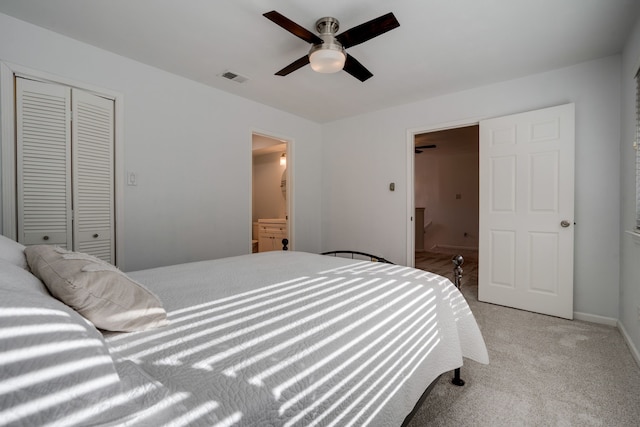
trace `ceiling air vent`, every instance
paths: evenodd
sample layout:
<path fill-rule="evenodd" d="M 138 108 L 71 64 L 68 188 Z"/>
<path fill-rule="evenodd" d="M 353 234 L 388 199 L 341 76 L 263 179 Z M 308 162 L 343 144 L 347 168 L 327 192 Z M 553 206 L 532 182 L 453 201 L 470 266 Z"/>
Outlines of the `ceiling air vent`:
<path fill-rule="evenodd" d="M 220 75 L 221 77 L 240 83 L 242 83 L 248 80 L 248 78 L 240 75 L 236 73 L 230 71 L 226 71 Z"/>

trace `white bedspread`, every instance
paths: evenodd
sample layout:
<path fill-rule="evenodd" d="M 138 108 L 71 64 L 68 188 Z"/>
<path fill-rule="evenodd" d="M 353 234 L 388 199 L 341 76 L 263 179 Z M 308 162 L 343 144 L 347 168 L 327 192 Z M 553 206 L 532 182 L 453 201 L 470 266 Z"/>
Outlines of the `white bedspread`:
<path fill-rule="evenodd" d="M 133 272 L 129 276 L 145 285 L 160 297 L 169 315 L 170 325 L 156 330 L 124 334 L 105 334 L 112 356 L 121 362 L 134 362 L 144 374 L 163 384 L 170 392 L 170 401 L 181 402 L 188 410 L 167 423 L 177 425 L 307 426 L 354 425 L 399 426 L 429 384 L 442 373 L 461 366 L 463 356 L 484 363 L 489 362 L 485 345 L 474 318 L 465 300 L 451 282 L 443 277 L 406 267 L 294 252 L 277 251 Z"/>

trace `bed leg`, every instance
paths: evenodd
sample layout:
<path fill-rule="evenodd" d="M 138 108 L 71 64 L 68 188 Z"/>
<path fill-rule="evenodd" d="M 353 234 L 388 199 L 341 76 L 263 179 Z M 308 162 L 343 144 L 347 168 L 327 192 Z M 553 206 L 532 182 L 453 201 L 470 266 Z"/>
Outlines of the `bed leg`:
<path fill-rule="evenodd" d="M 464 262 L 464 259 L 462 255 L 456 255 L 452 257 L 452 261 L 454 265 L 453 273 L 454 279 L 453 284 L 459 289 L 460 289 L 463 270 L 461 266 Z"/>
<path fill-rule="evenodd" d="M 453 276 L 454 274 L 454 285 L 460 290 L 463 268 L 461 267 L 464 261 L 462 255 L 457 255 L 452 257 L 452 261 L 454 265 Z M 454 369 L 454 377 L 451 382 L 457 386 L 464 386 L 465 382 L 460 378 L 460 374 L 461 368 Z"/>
<path fill-rule="evenodd" d="M 465 381 L 460 378 L 460 368 L 458 368 L 454 370 L 454 377 L 451 382 L 455 385 L 458 386 L 463 386 L 465 385 Z"/>

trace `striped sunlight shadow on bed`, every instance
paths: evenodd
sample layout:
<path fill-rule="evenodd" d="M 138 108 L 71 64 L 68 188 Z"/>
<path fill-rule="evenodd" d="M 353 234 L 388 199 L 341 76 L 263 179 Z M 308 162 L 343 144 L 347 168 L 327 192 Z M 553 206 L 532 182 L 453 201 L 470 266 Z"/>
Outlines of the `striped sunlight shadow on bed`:
<path fill-rule="evenodd" d="M 42 290 L 36 291 L 21 287 L 20 276 L 12 276 L 13 282 L 5 280 L 0 291 L 0 418 L 0 425 L 78 426 L 110 423 L 117 419 L 126 420 L 133 412 L 138 420 L 152 419 L 157 415 L 163 418 L 174 413 L 172 409 L 180 403 L 180 399 L 164 392 L 158 393 L 162 385 L 148 381 L 134 381 L 136 371 L 131 372 L 123 367 L 117 368 L 107 350 L 100 334 L 93 326 L 70 308 L 58 301 Z M 21 271 L 22 277 L 37 281 L 25 271 Z M 146 406 L 144 410 L 139 410 L 143 402 Z"/>
<path fill-rule="evenodd" d="M 397 331 L 412 318 L 412 314 L 400 319 L 394 326 L 388 325 L 415 304 L 427 297 L 430 292 L 426 293 L 417 297 L 375 326 L 349 343 L 322 360 L 318 362 L 296 375 L 296 380 L 307 376 L 333 359 L 339 356 L 369 336 L 378 332 L 385 327 L 392 326 L 369 345 L 372 347 L 379 344 L 393 333 Z M 394 304 L 397 300 L 394 300 L 343 329 L 318 342 L 315 343 L 301 352 L 282 361 L 270 368 L 250 378 L 249 382 L 257 386 L 262 386 L 265 379 L 273 375 L 321 348 L 364 323 L 380 313 L 379 312 Z M 279 399 L 283 390 L 292 385 L 293 380 L 291 380 L 273 389 L 274 397 Z M 422 317 L 423 319 L 431 310 L 427 310 L 428 304 L 433 302 L 433 297 L 417 309 L 426 311 Z M 367 348 L 360 351 L 368 351 L 368 346 Z"/>
<path fill-rule="evenodd" d="M 285 398 L 279 410 L 280 416 L 288 413 L 286 426 L 302 422 L 306 425 L 344 424 L 343 418 L 352 412 L 351 421 L 365 424 L 376 416 L 378 407 L 398 390 L 406 378 L 441 342 L 436 318 L 434 289 L 451 296 L 450 282 L 441 277 L 400 266 L 367 262 L 318 272 L 316 277 L 305 276 L 213 301 L 168 312 L 172 324 L 167 329 L 144 333 L 140 338 L 124 341 L 117 336 L 110 340 L 121 357 L 150 365 L 189 365 L 193 368 L 218 372 L 229 377 L 241 376 L 254 387 L 267 387 L 275 399 Z M 338 390 L 348 385 L 359 396 L 349 404 L 334 396 Z M 410 275 L 440 285 L 430 290 L 405 281 Z M 306 366 L 293 376 L 287 376 L 286 369 L 295 364 Z M 366 277 L 373 273 L 388 275 L 388 280 Z M 314 352 L 322 355 L 316 363 L 309 358 Z M 309 379 L 308 387 L 300 388 L 302 379 Z M 342 344 L 331 351 L 329 344 Z M 372 327 L 366 325 L 369 320 L 375 320 Z"/>
<path fill-rule="evenodd" d="M 121 351 L 136 347 L 157 339 L 179 334 L 185 331 L 210 322 L 211 319 L 207 317 L 218 312 L 234 307 L 241 306 L 249 302 L 266 299 L 264 297 L 280 298 L 275 295 L 287 292 L 285 298 L 295 289 L 306 286 L 327 278 L 323 277 L 311 279 L 307 277 L 299 278 L 276 284 L 260 289 L 255 290 L 186 308 L 169 312 L 168 315 L 172 325 L 189 321 L 202 317 L 208 318 L 202 323 L 194 322 L 167 330 L 157 331 L 143 338 L 135 340 L 128 340 L 126 344 L 114 347 L 114 350 Z M 126 335 L 117 335 L 119 336 L 109 337 L 109 341 L 113 343 L 130 338 Z M 213 318 L 216 320 L 229 316 L 228 312 L 220 317 Z M 250 309 L 257 306 L 251 306 L 249 307 L 243 307 L 242 310 Z M 183 316 L 179 316 L 186 313 L 191 313 Z M 314 287 L 322 286 L 322 284 Z"/>
<path fill-rule="evenodd" d="M 267 295 L 259 297 L 267 299 L 247 307 L 237 308 L 237 302 L 227 306 L 216 307 L 214 311 L 220 311 L 230 307 L 235 307 L 232 311 L 215 316 L 209 317 L 211 310 L 204 311 L 196 317 L 205 317 L 205 319 L 175 328 L 175 330 L 153 335 L 155 340 L 158 336 L 166 337 L 170 335 L 178 335 L 175 339 L 140 352 L 129 355 L 129 359 L 138 360 L 142 358 L 173 347 L 180 346 L 185 342 L 189 342 L 222 330 L 237 326 L 279 310 L 293 306 L 304 301 L 304 298 L 299 298 L 277 306 L 219 324 L 216 323 L 225 319 L 254 309 L 261 308 L 268 304 L 288 298 L 292 295 L 296 295 L 306 292 L 310 289 L 322 288 L 313 295 L 325 294 L 338 288 L 336 287 L 325 287 L 338 279 L 328 280 L 324 278 L 303 281 L 297 286 L 302 286 L 322 280 L 324 281 L 304 289 L 289 293 L 281 297 L 271 298 Z M 172 354 L 171 358 L 181 358 L 205 350 L 211 345 L 208 341 L 200 346 L 192 347 L 179 353 Z M 215 326 L 192 333 L 184 336 L 184 332 L 204 326 L 215 323 Z M 253 327 L 253 329 L 266 326 L 279 320 L 268 319 Z M 172 360 L 166 358 L 155 362 L 157 364 L 172 364 Z M 346 287 L 355 281 L 351 280 L 340 285 Z M 116 350 L 121 351 L 121 347 Z"/>
<path fill-rule="evenodd" d="M 0 318 L 4 318 L 3 326 L 0 330 L 0 368 L 2 372 L 0 383 L 0 401 L 15 403 L 10 407 L 0 411 L 0 425 L 22 423 L 44 411 L 73 402 L 76 396 L 96 392 L 108 388 L 119 381 L 118 375 L 108 367 L 113 363 L 108 354 L 93 353 L 92 349 L 104 345 L 100 340 L 86 336 L 84 332 L 88 325 L 69 323 L 71 316 L 66 312 L 54 309 L 31 307 L 0 307 Z M 70 376 L 76 376 L 78 381 L 68 382 L 64 379 Z M 52 391 L 47 393 L 38 393 L 43 389 Z M 29 370 L 20 369 L 23 366 L 30 366 Z M 53 336 L 64 337 L 59 340 Z M 95 375 L 88 374 L 95 371 Z"/>
<path fill-rule="evenodd" d="M 80 335 L 88 326 L 81 323 L 74 324 L 54 323 L 57 318 L 72 319 L 69 314 L 59 310 L 24 307 L 0 308 L 0 318 L 11 317 L 11 321 L 25 326 L 6 327 L 0 328 L 0 368 L 3 372 L 0 388 L 0 400 L 6 403 L 11 393 L 22 397 L 20 402 L 0 412 L 0 425 L 31 424 L 60 427 L 82 425 L 101 416 L 112 420 L 121 415 L 122 407 L 137 401 L 151 401 L 147 395 L 157 387 L 152 384 L 146 384 L 117 392 L 120 379 L 117 372 L 105 369 L 113 363 L 110 355 L 86 356 L 103 345 L 101 340 Z M 180 401 L 179 396 L 170 396 L 137 413 L 137 423 L 155 415 Z M 101 398 L 82 406 L 72 405 L 78 401 L 80 396 L 91 396 L 97 393 Z M 31 368 L 26 373 L 11 375 L 12 369 L 18 364 L 25 364 Z M 69 332 L 76 335 L 76 339 L 57 340 L 55 334 L 63 335 Z M 39 415 L 50 409 L 63 416 L 53 418 Z M 54 409 L 61 406 L 77 407 L 75 410 L 62 412 Z M 49 342 L 41 343 L 45 337 L 50 337 Z M 95 371 L 98 375 L 90 375 L 88 371 Z M 40 319 L 36 324 L 33 319 Z M 73 376 L 74 380 L 66 379 Z M 25 346 L 27 342 L 34 343 Z"/>
<path fill-rule="evenodd" d="M 366 362 L 361 364 L 353 371 L 339 382 L 321 397 L 316 399 L 312 405 L 292 419 L 289 423 L 293 423 L 307 414 L 311 410 L 324 402 L 341 387 L 350 381 L 367 368 L 371 369 L 368 374 L 353 387 L 353 392 L 358 392 L 361 387 L 388 362 L 396 360 L 379 378 L 376 382 L 367 389 L 352 405 L 356 404 L 376 387 L 382 379 L 387 377 L 420 342 L 416 342 L 413 346 L 406 345 L 409 341 L 396 347 L 381 363 L 375 365 L 371 362 L 376 359 L 386 351 L 393 347 L 408 331 L 415 331 L 407 338 L 412 339 L 425 330 L 429 333 L 433 332 L 435 317 L 432 313 L 433 309 L 426 309 L 425 313 L 413 322 L 406 330 L 399 334 L 386 345 L 376 352 L 375 347 L 382 341 L 377 339 L 355 355 L 345 361 L 335 369 L 295 396 L 284 404 L 281 408 L 281 414 L 299 402 L 301 398 L 313 392 L 332 377 L 336 376 L 346 369 L 365 352 L 372 351 L 374 355 Z M 274 392 L 280 394 L 285 387 L 282 386 L 293 386 L 291 380 L 275 388 Z M 329 410 L 333 409 L 343 401 L 344 397 L 330 406 Z M 325 417 L 321 416 L 314 420 L 314 425 Z M 437 336 L 437 331 L 430 336 L 429 342 Z M 429 313 L 431 317 L 425 322 L 420 324 Z M 425 306 L 434 301 L 431 299 Z M 402 350 L 408 352 L 401 355 Z M 342 418 L 337 417 L 335 421 Z M 433 344 L 437 345 L 438 341 Z M 424 357 L 430 352 L 429 350 Z"/>
<path fill-rule="evenodd" d="M 212 370 L 212 365 L 217 362 L 243 351 L 250 347 L 269 340 L 280 335 L 322 318 L 326 315 L 330 315 L 342 308 L 382 289 L 396 283 L 391 280 L 370 288 L 361 293 L 341 301 L 331 306 L 280 327 L 264 335 L 253 338 L 239 346 L 207 358 L 195 364 L 194 368 Z M 280 351 L 310 336 L 323 331 L 330 326 L 345 320 L 373 304 L 380 301 L 401 289 L 404 285 L 397 286 L 373 299 L 364 303 L 303 332 L 292 339 L 287 340 L 258 354 L 251 359 L 242 361 L 236 370 L 241 369 L 263 359 L 274 352 Z M 314 302 L 281 315 L 269 320 L 269 324 L 282 320 L 289 320 L 294 316 L 333 300 L 339 300 L 343 297 L 358 290 L 362 287 L 372 285 L 376 280 L 374 279 L 361 285 L 351 286 L 346 290 L 335 293 L 329 297 Z M 230 335 L 236 338 L 262 326 L 259 322 L 255 327 L 247 328 Z M 229 375 L 229 367 L 222 372 Z M 221 339 L 226 341 L 228 335 Z"/>
<path fill-rule="evenodd" d="M 308 285 L 325 278 L 319 277 L 309 280 L 309 277 L 304 276 L 283 282 L 213 301 L 172 311 L 168 314 L 172 324 L 179 322 L 185 322 L 195 318 L 213 314 L 218 311 L 256 300 L 286 292 L 285 297 L 293 294 L 289 292 L 293 289 Z M 397 266 L 385 264 L 377 264 L 372 268 L 370 263 L 363 262 L 349 267 L 333 269 L 317 273 L 320 274 L 338 273 L 342 271 L 352 274 L 357 274 L 361 272 L 375 273 L 377 270 L 384 271 L 392 270 L 388 274 L 393 274 L 399 270 L 413 270 L 406 267 Z M 140 340 L 129 342 L 121 347 L 114 347 L 118 352 L 132 346 L 143 344 L 160 337 L 166 336 L 164 332 L 158 332 Z M 110 342 L 115 343 L 129 338 L 125 335 L 109 337 Z M 204 308 L 221 305 L 223 303 L 229 303 L 206 311 L 200 311 Z M 166 334 L 175 334 L 183 330 L 178 329 L 173 329 Z M 193 314 L 180 317 L 179 315 L 190 312 Z M 188 328 L 198 325 L 188 325 Z M 324 285 L 321 284 L 315 287 L 320 287 Z"/>

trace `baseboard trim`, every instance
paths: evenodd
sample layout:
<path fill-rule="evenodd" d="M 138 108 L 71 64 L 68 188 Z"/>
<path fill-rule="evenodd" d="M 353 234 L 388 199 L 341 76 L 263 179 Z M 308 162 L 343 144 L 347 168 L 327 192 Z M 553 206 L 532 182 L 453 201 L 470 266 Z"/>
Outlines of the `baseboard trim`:
<path fill-rule="evenodd" d="M 602 324 L 615 327 L 618 326 L 618 319 L 602 316 L 591 314 L 579 312 L 574 312 L 574 319 L 594 323 Z"/>
<path fill-rule="evenodd" d="M 633 357 L 638 366 L 640 367 L 640 352 L 631 339 L 624 326 L 618 319 L 585 313 L 578 312 L 574 312 L 574 319 L 594 323 L 602 324 L 615 327 L 619 330 Z"/>
<path fill-rule="evenodd" d="M 640 353 L 634 344 L 627 332 L 622 323 L 618 321 L 617 326 L 621 333 L 632 355 L 639 367 L 640 367 Z"/>

